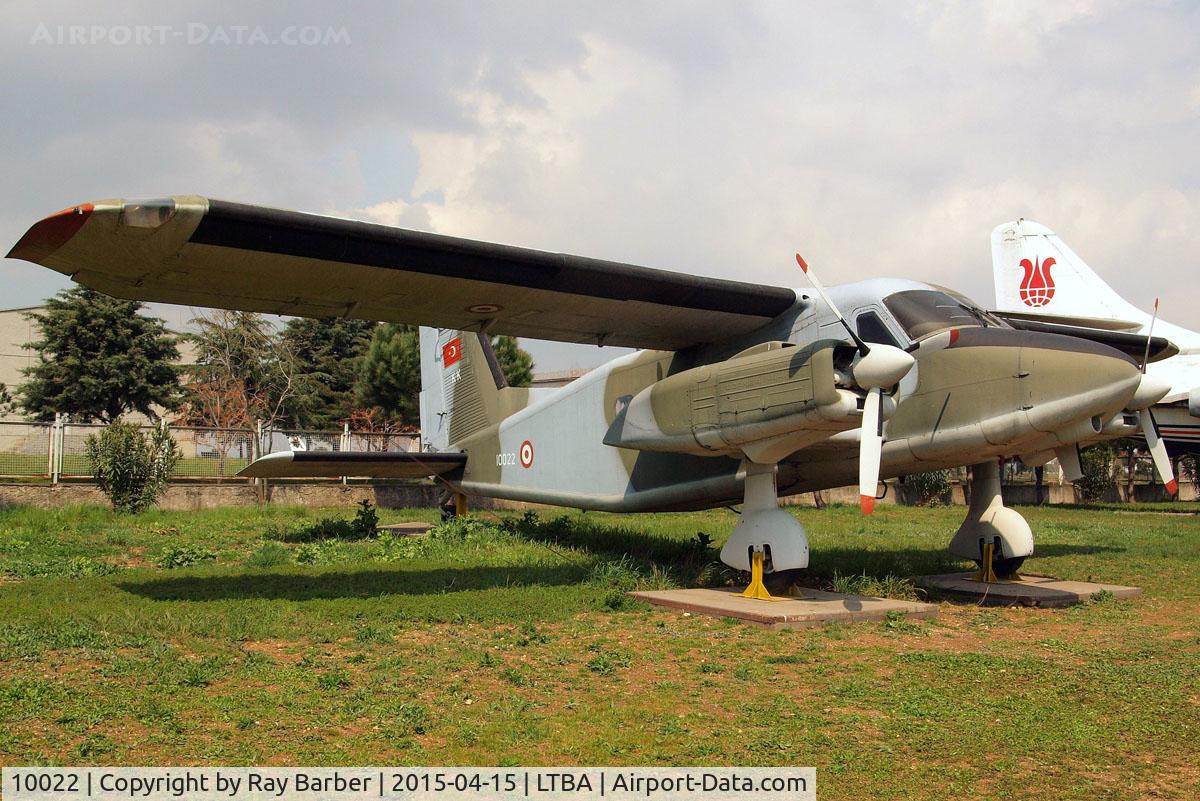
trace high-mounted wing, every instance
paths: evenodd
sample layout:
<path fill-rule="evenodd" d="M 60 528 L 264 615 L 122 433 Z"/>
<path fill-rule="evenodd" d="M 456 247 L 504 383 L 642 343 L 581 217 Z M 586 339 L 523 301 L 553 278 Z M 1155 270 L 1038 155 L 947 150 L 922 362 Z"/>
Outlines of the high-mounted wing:
<path fill-rule="evenodd" d="M 239 472 L 238 476 L 260 478 L 302 478 L 340 476 L 363 476 L 387 478 L 423 478 L 431 476 L 449 474 L 462 469 L 466 465 L 467 455 L 462 453 L 384 452 L 286 451 L 273 453 L 256 460 Z"/>
<path fill-rule="evenodd" d="M 794 305 L 797 296 L 792 289 L 693 276 L 618 263 L 431 234 L 368 223 L 187 196 L 148 201 L 107 200 L 69 208 L 34 225 L 7 255 L 45 265 L 84 285 L 121 298 L 302 316 L 370 319 L 562 341 L 672 350 L 749 333 Z"/>

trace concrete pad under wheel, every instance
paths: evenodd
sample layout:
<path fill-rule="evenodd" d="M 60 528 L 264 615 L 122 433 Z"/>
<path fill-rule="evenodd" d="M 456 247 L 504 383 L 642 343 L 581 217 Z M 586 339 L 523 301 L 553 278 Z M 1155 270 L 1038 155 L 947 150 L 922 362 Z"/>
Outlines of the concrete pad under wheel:
<path fill-rule="evenodd" d="M 401 536 L 415 537 L 425 535 L 433 526 L 433 524 L 421 522 L 403 522 L 378 526 L 379 532 L 389 532 Z"/>
<path fill-rule="evenodd" d="M 799 628 L 823 625 L 832 622 L 859 622 L 885 619 L 889 613 L 898 612 L 913 618 L 932 618 L 938 615 L 938 605 L 932 604 L 835 593 L 803 588 L 803 597 L 783 596 L 776 600 L 765 600 L 742 597 L 740 589 L 727 588 L 629 592 L 630 596 L 659 608 L 715 617 L 728 617 L 773 628 Z"/>
<path fill-rule="evenodd" d="M 1023 575 L 1017 580 L 987 583 L 974 580 L 972 572 L 916 577 L 915 584 L 926 589 L 987 605 L 1010 606 L 1065 607 L 1089 601 L 1096 595 L 1106 591 L 1119 600 L 1142 596 L 1142 588 L 1098 583 L 1064 580 L 1043 576 Z"/>

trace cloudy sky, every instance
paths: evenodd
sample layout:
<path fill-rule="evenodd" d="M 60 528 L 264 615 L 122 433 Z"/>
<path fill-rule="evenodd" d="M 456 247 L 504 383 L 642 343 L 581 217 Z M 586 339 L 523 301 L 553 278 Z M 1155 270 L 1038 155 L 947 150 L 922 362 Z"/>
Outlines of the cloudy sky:
<path fill-rule="evenodd" d="M 91 199 L 191 193 L 378 221 L 432 231 L 770 284 L 799 285 L 790 254 L 800 249 L 831 284 L 887 274 L 948 284 L 987 304 L 992 300 L 989 232 L 998 223 L 1023 215 L 1053 227 L 1120 292 L 1145 309 L 1161 294 L 1164 318 L 1200 330 L 1200 4 L 1077 1 L 1028 3 L 462 2 L 327 4 L 163 3 L 6 3 L 0 63 L 4 117 L 0 146 L 8 200 L 0 209 L 0 238 L 8 247 L 32 222 L 61 207 Z M 0 306 L 34 305 L 67 284 L 57 273 L 6 259 L 0 268 Z M 545 351 L 544 368 L 595 361 L 588 353 Z"/>

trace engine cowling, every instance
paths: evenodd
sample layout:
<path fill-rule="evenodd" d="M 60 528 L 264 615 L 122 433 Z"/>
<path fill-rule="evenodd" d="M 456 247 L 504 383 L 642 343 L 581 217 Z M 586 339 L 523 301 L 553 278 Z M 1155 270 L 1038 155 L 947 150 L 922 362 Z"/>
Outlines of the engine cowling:
<path fill-rule="evenodd" d="M 770 343 L 721 362 L 693 368 L 662 379 L 635 395 L 610 429 L 605 444 L 640 450 L 710 455 L 741 453 L 759 459 L 763 443 L 773 443 L 772 451 L 795 449 L 856 426 L 861 416 L 859 394 L 837 387 L 834 365 L 834 345 L 798 347 L 783 343 Z"/>

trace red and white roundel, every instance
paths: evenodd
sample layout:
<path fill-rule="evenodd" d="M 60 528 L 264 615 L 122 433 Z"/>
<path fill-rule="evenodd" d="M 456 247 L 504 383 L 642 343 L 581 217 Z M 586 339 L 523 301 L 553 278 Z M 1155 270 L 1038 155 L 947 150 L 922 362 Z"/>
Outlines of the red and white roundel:
<path fill-rule="evenodd" d="M 534 460 L 534 448 L 530 440 L 526 440 L 520 445 L 519 456 L 520 463 L 523 468 L 530 468 Z"/>

